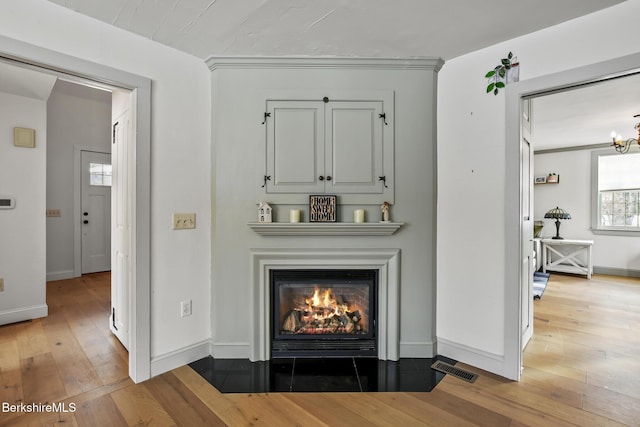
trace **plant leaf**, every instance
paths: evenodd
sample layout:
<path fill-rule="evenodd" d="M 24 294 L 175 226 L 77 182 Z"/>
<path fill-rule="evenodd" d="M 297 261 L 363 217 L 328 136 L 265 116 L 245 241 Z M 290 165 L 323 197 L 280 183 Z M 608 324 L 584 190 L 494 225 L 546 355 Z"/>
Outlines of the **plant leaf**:
<path fill-rule="evenodd" d="M 504 57 L 501 61 L 502 64 L 505 65 L 510 65 L 510 60 L 505 58 Z"/>
<path fill-rule="evenodd" d="M 496 95 L 496 97 L 498 93 L 498 89 L 497 87 L 494 91 L 494 95 Z"/>
<path fill-rule="evenodd" d="M 494 91 L 495 83 L 492 83 L 488 85 L 486 91 L 488 93 L 492 91 L 493 89 Z"/>
<path fill-rule="evenodd" d="M 505 86 L 506 85 L 502 82 L 496 82 L 496 88 L 504 88 Z"/>
<path fill-rule="evenodd" d="M 507 71 L 503 68 L 499 70 L 499 73 L 498 73 L 500 77 L 505 77 L 506 72 Z"/>
<path fill-rule="evenodd" d="M 512 59 L 513 55 L 512 52 L 509 52 L 508 57 L 508 59 Z"/>
<path fill-rule="evenodd" d="M 493 71 L 489 71 L 485 76 L 485 78 L 489 78 L 494 76 L 496 72 L 495 70 L 491 70 Z"/>

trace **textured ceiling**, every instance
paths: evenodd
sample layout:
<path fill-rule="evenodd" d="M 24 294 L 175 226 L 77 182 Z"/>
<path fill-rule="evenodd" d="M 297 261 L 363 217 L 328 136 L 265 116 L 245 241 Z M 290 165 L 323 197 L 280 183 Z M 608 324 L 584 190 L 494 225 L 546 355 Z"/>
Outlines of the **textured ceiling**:
<path fill-rule="evenodd" d="M 593 12 L 623 2 L 620 0 L 319 0 L 49 0 L 65 7 L 204 59 L 212 55 L 395 57 L 427 56 L 448 59 Z"/>

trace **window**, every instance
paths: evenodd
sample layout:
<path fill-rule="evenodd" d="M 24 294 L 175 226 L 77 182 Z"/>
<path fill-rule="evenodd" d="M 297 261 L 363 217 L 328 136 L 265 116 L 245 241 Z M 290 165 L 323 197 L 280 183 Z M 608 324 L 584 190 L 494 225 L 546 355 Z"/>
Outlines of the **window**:
<path fill-rule="evenodd" d="M 112 164 L 91 163 L 89 164 L 90 186 L 106 186 L 110 187 L 112 183 Z"/>
<path fill-rule="evenodd" d="M 626 234 L 640 233 L 640 153 L 622 154 L 601 151 L 593 153 L 592 164 L 594 172 L 592 181 L 593 185 L 593 205 L 592 231 L 597 234 Z"/>

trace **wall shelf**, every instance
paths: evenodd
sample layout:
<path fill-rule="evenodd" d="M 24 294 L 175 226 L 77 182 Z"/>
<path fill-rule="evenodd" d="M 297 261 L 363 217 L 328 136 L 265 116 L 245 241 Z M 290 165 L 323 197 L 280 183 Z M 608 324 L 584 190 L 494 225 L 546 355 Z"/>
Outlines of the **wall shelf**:
<path fill-rule="evenodd" d="M 381 223 L 342 223 L 338 222 L 334 223 L 274 223 L 250 223 L 246 224 L 256 233 L 265 236 L 352 236 L 389 236 L 395 233 L 404 223 L 395 222 Z"/>

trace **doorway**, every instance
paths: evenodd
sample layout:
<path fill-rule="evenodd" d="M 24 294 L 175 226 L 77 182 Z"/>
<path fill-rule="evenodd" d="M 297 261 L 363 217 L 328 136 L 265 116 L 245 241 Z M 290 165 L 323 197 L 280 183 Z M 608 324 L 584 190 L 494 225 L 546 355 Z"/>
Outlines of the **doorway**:
<path fill-rule="evenodd" d="M 135 140 L 134 152 L 136 161 L 132 170 L 130 195 L 132 202 L 128 209 L 131 216 L 131 240 L 127 243 L 131 250 L 130 269 L 127 276 L 131 279 L 130 296 L 130 328 L 129 375 L 136 383 L 150 378 L 151 371 L 150 354 L 150 250 L 150 122 L 151 100 L 151 81 L 146 78 L 99 64 L 94 63 L 12 39 L 0 37 L 0 61 L 50 74 L 94 87 L 123 89 L 131 93 L 133 115 L 135 119 L 133 125 Z"/>
<path fill-rule="evenodd" d="M 620 58 L 519 82 L 508 86 L 506 92 L 506 182 L 515 184 L 506 186 L 505 249 L 505 281 L 507 285 L 505 291 L 505 351 L 504 360 L 505 376 L 519 381 L 521 372 L 523 348 L 523 313 L 522 282 L 522 245 L 524 225 L 521 214 L 521 208 L 524 196 L 522 185 L 515 185 L 522 182 L 523 167 L 521 159 L 521 147 L 519 143 L 521 137 L 522 127 L 523 100 L 556 91 L 567 90 L 578 86 L 597 82 L 634 73 L 640 68 L 640 54 L 634 54 Z"/>

